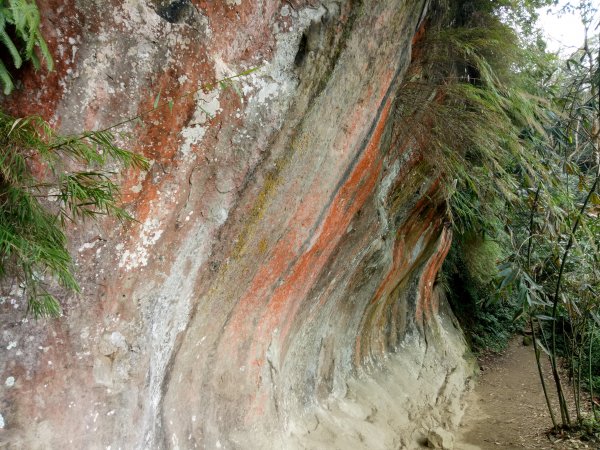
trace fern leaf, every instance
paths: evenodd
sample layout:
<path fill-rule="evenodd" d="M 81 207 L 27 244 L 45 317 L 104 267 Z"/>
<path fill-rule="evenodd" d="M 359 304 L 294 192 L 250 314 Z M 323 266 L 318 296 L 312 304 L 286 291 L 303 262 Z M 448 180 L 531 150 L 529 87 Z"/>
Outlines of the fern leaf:
<path fill-rule="evenodd" d="M 19 51 L 9 36 L 4 29 L 0 29 L 0 42 L 2 42 L 9 52 L 12 58 L 14 66 L 17 68 L 20 68 L 23 62 Z"/>
<path fill-rule="evenodd" d="M 41 68 L 41 64 L 39 59 L 37 55 L 34 53 L 32 53 L 29 57 L 29 59 L 32 63 L 36 71 L 40 69 Z"/>
<path fill-rule="evenodd" d="M 3 91 L 4 95 L 9 95 L 12 91 L 14 89 L 14 85 L 10 74 L 2 61 L 0 59 L 0 80 L 3 87 Z"/>
<path fill-rule="evenodd" d="M 40 50 L 42 58 L 45 62 L 46 66 L 49 71 L 54 71 L 54 64 L 52 56 L 50 52 L 44 39 L 38 34 L 36 39 L 36 43 Z"/>

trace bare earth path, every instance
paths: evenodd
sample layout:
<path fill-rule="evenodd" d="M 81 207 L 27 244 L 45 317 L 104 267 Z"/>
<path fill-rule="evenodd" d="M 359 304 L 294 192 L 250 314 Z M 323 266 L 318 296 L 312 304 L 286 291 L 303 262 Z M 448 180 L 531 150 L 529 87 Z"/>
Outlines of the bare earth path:
<path fill-rule="evenodd" d="M 546 437 L 546 431 L 552 426 L 540 384 L 532 346 L 522 346 L 520 338 L 512 341 L 504 354 L 481 362 L 483 370 L 469 401 L 466 413 L 456 437 L 455 450 L 499 450 L 596 448 L 595 446 L 579 441 L 561 441 L 553 443 Z M 549 389 L 553 386 L 547 383 Z"/>

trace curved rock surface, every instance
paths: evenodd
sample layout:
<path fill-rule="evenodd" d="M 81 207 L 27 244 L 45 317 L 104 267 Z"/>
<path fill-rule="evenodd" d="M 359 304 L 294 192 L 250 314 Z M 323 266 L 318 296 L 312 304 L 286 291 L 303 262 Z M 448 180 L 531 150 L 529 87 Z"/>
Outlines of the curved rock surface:
<path fill-rule="evenodd" d="M 133 137 L 123 143 L 153 160 L 148 172 L 123 173 L 124 201 L 138 223 L 121 224 L 107 220 L 70 229 L 82 294 L 64 299 L 64 318 L 34 322 L 25 318 L 18 287 L 5 280 L 0 315 L 0 446 L 11 448 L 76 448 L 389 449 L 420 447 L 431 428 L 454 428 L 462 415 L 461 398 L 471 371 L 461 333 L 435 282 L 451 241 L 441 183 L 397 116 L 396 96 L 411 60 L 411 47 L 425 21 L 428 6 L 424 0 L 306 0 L 214 1 L 191 0 L 48 0 L 43 4 L 44 30 L 58 63 L 55 73 L 23 73 L 23 89 L 8 106 L 19 115 L 40 111 L 64 131 L 102 128 L 153 108 L 154 98 L 174 102 L 122 127 Z M 257 68 L 224 88 L 214 81 Z"/>

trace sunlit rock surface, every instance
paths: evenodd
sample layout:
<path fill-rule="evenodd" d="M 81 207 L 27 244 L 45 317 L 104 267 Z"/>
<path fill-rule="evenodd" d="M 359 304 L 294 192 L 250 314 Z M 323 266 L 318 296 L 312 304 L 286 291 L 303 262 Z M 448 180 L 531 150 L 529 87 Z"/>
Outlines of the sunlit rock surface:
<path fill-rule="evenodd" d="M 45 33 L 58 63 L 55 73 L 23 73 L 23 88 L 8 105 L 16 115 L 41 113 L 65 132 L 103 128 L 151 110 L 158 95 L 165 106 L 122 126 L 124 145 L 152 159 L 150 171 L 121 174 L 125 205 L 139 222 L 123 224 L 109 220 L 73 226 L 69 231 L 83 293 L 64 298 L 64 318 L 37 322 L 25 319 L 19 287 L 4 279 L 0 311 L 0 448 L 86 448 L 384 449 L 417 448 L 434 428 L 453 429 L 462 415 L 462 395 L 471 373 L 461 333 L 435 281 L 452 239 L 440 182 L 395 114 L 395 99 L 411 60 L 412 43 L 426 24 L 427 6 L 423 0 L 333 1 L 208 1 L 184 0 L 72 1 L 42 0 Z M 214 81 L 256 68 L 224 89 Z"/>

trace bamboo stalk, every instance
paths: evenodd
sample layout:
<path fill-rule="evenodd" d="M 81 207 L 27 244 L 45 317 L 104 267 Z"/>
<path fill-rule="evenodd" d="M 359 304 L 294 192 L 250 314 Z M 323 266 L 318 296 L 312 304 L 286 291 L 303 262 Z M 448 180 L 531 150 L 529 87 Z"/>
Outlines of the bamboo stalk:
<path fill-rule="evenodd" d="M 556 420 L 549 396 L 544 378 L 543 373 L 542 367 L 540 359 L 540 353 L 537 342 L 537 338 L 533 321 L 533 320 L 530 316 L 530 324 L 532 331 L 532 337 L 537 367 L 546 403 L 551 419 L 554 429 L 557 430 L 558 428 Z"/>
<path fill-rule="evenodd" d="M 597 421 L 598 419 L 594 401 L 594 390 L 593 386 L 592 365 L 592 350 L 594 337 L 595 327 L 594 321 L 592 319 L 591 326 L 591 333 L 589 345 L 588 363 L 589 361 L 588 370 L 589 368 L 588 375 L 588 380 L 590 395 L 591 409 L 595 420 Z"/>

